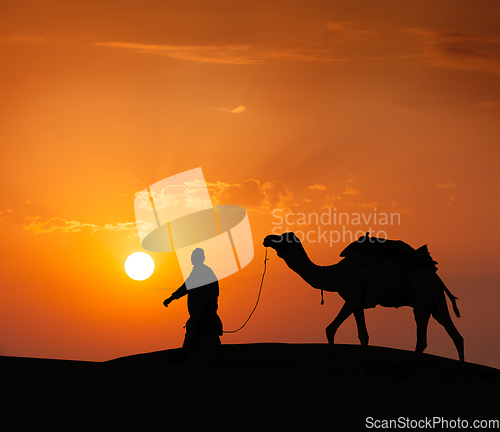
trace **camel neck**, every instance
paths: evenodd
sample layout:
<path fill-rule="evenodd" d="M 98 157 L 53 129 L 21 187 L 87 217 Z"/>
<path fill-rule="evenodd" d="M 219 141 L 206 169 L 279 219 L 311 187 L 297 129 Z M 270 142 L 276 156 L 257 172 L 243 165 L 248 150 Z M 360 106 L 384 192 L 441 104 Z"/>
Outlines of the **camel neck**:
<path fill-rule="evenodd" d="M 299 245 L 292 250 L 287 256 L 283 257 L 287 265 L 300 276 L 309 284 L 315 288 L 320 289 L 324 289 L 325 279 L 325 267 L 314 264 L 309 258 L 302 245 Z"/>

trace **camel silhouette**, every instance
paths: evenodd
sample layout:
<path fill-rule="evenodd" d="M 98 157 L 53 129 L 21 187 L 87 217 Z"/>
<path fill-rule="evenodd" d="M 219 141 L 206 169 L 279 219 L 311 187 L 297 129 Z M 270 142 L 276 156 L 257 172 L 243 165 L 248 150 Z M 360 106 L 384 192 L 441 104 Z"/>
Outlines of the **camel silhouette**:
<path fill-rule="evenodd" d="M 334 341 L 336 330 L 353 313 L 358 329 L 358 336 L 362 349 L 362 360 L 361 373 L 365 370 L 369 337 L 365 322 L 364 310 L 379 305 L 387 307 L 411 306 L 413 310 L 417 328 L 417 338 L 415 351 L 411 362 L 397 376 L 406 377 L 427 346 L 427 327 L 431 315 L 436 321 L 442 325 L 455 344 L 460 362 L 460 374 L 463 380 L 465 376 L 464 347 L 463 338 L 454 325 L 447 307 L 445 292 L 451 300 L 455 314 L 460 317 L 456 304 L 456 300 L 437 274 L 435 264 L 425 246 L 416 251 L 404 242 L 374 238 L 367 235 L 350 244 L 341 254 L 344 258 L 336 264 L 325 266 L 316 265 L 309 258 L 301 242 L 292 231 L 281 235 L 269 235 L 264 240 L 264 246 L 273 248 L 286 264 L 311 286 L 322 291 L 336 292 L 346 301 L 337 316 L 325 330 L 330 349 L 330 372 L 338 371 L 338 366 Z"/>

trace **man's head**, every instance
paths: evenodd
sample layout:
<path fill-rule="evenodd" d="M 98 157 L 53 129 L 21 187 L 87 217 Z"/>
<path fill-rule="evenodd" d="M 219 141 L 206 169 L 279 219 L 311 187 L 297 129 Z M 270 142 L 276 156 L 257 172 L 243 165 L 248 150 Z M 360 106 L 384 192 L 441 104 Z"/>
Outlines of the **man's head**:
<path fill-rule="evenodd" d="M 191 257 L 191 261 L 194 266 L 197 265 L 201 264 L 204 262 L 205 258 L 204 250 L 200 248 L 196 248 L 192 253 Z"/>

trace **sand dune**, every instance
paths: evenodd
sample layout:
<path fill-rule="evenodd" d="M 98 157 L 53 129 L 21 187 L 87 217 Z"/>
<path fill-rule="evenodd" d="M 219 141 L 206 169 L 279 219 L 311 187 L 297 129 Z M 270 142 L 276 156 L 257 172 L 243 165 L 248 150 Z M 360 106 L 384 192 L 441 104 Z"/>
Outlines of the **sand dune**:
<path fill-rule="evenodd" d="M 111 388 L 143 388 L 146 393 L 154 389 L 167 400 L 210 403 L 225 409 L 252 409 L 259 406 L 259 415 L 269 415 L 268 420 L 279 413 L 286 416 L 312 414 L 319 422 L 334 418 L 336 425 L 343 424 L 364 427 L 367 417 L 378 419 L 418 419 L 440 417 L 449 420 L 460 418 L 471 422 L 477 419 L 498 419 L 498 392 L 500 381 L 500 370 L 467 362 L 467 380 L 464 384 L 458 380 L 459 361 L 426 354 L 408 378 L 400 379 L 395 375 L 410 359 L 411 351 L 369 346 L 369 367 L 364 375 L 356 374 L 360 363 L 358 345 L 338 345 L 340 371 L 331 375 L 327 371 L 328 346 L 324 344 L 257 343 L 226 345 L 222 347 L 229 366 L 222 368 L 207 367 L 212 359 L 210 353 L 192 353 L 185 367 L 177 367 L 168 360 L 177 355 L 176 349 L 126 356 L 103 362 L 88 362 L 10 357 L 0 357 L 0 365 L 3 370 L 22 371 L 24 377 L 70 380 L 82 384 Z"/>

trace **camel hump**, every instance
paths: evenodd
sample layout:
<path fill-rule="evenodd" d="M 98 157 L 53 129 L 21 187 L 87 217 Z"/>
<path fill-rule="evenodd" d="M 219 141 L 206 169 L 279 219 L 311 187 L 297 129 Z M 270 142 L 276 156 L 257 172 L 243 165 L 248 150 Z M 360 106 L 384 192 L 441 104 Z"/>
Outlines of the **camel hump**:
<path fill-rule="evenodd" d="M 422 246 L 416 250 L 406 243 L 400 240 L 390 240 L 371 237 L 367 234 L 350 244 L 341 252 L 340 256 L 343 257 L 353 259 L 362 264 L 383 273 L 399 273 L 410 270 L 415 270 L 423 268 L 430 268 L 437 272 L 436 262 L 432 258 L 428 250 L 427 245 Z"/>

